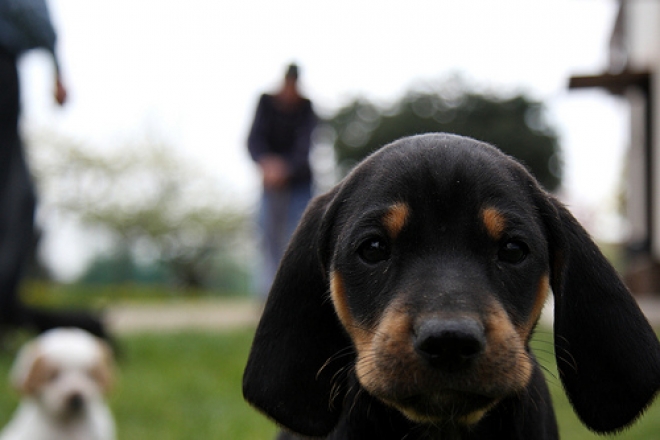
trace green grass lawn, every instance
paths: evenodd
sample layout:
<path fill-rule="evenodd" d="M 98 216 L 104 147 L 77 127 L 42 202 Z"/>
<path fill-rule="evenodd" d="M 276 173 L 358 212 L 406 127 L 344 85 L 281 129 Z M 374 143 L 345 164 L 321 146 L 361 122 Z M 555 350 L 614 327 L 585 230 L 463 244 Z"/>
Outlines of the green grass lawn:
<path fill-rule="evenodd" d="M 225 333 L 214 333 L 144 334 L 121 337 L 119 341 L 122 351 L 118 364 L 119 376 L 117 385 L 109 401 L 118 423 L 118 436 L 119 440 L 170 439 L 188 440 L 193 438 L 237 440 L 272 439 L 276 430 L 274 425 L 246 404 L 241 397 L 241 376 L 252 335 L 250 330 Z M 534 345 L 539 357 L 547 368 L 563 439 L 580 440 L 603 438 L 588 432 L 575 417 L 560 387 L 552 357 L 551 335 L 546 331 L 540 331 Z M 660 402 L 656 402 L 649 410 L 641 422 L 613 439 L 655 439 L 660 437 Z M 9 388 L 6 380 L 0 379 L 0 426 L 7 422 L 19 399 Z M 14 354 L 3 352 L 0 356 L 0 378 L 6 377 Z"/>

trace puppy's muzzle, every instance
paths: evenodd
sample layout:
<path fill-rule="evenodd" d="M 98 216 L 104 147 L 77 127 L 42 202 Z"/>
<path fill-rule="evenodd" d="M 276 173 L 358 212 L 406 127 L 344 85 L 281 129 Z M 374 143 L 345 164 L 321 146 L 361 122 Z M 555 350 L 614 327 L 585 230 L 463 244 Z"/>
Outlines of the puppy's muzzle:
<path fill-rule="evenodd" d="M 413 342 L 415 350 L 431 367 L 449 372 L 456 372 L 470 367 L 479 356 L 485 351 L 486 339 L 483 326 L 476 320 L 468 318 L 443 319 L 432 318 L 424 320 L 417 325 L 414 331 L 414 338 Z"/>

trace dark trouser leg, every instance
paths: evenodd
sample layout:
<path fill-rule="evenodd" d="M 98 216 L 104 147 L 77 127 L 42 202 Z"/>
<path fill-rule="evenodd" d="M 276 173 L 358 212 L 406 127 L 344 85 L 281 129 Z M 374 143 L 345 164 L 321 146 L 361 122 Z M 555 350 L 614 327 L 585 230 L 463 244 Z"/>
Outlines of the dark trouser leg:
<path fill-rule="evenodd" d="M 20 108 L 19 85 L 15 57 L 0 51 L 0 325 L 20 325 L 23 319 L 18 294 L 18 288 L 22 270 L 31 246 L 33 235 L 34 210 L 36 203 L 30 175 L 24 159 L 18 128 L 18 121 Z"/>

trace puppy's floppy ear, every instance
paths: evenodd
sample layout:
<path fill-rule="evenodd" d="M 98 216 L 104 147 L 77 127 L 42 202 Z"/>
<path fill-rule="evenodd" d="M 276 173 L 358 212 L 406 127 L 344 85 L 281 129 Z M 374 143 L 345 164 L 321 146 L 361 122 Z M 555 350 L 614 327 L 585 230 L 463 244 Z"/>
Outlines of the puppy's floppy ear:
<path fill-rule="evenodd" d="M 551 284 L 555 299 L 555 347 L 558 370 L 566 392 L 577 414 L 590 429 L 602 433 L 618 431 L 633 422 L 649 405 L 660 386 L 660 343 L 634 299 L 615 271 L 586 232 L 565 207 L 551 197 L 539 192 L 538 198 L 547 231 L 551 257 Z"/>
<path fill-rule="evenodd" d="M 115 370 L 113 351 L 110 345 L 104 340 L 94 336 L 98 345 L 100 355 L 97 363 L 92 370 L 92 376 L 99 386 L 100 386 L 104 393 L 108 393 L 112 388 L 114 384 Z"/>
<path fill-rule="evenodd" d="M 329 212 L 332 201 L 332 193 L 314 199 L 306 211 L 286 251 L 270 292 L 261 320 L 258 326 L 243 378 L 243 392 L 246 399 L 282 425 L 300 434 L 311 436 L 323 436 L 328 434 L 336 424 L 341 411 L 342 400 L 333 384 L 336 380 L 336 375 L 348 362 L 345 356 L 338 356 L 350 343 L 339 323 L 329 296 L 329 285 L 326 264 L 330 252 L 326 245 L 333 215 Z"/>
<path fill-rule="evenodd" d="M 45 358 L 41 353 L 39 345 L 37 341 L 31 341 L 21 348 L 12 366 L 10 373 L 10 383 L 18 392 L 24 395 L 30 395 L 36 393 L 45 381 L 49 373 L 53 371 L 53 367 L 49 366 Z"/>

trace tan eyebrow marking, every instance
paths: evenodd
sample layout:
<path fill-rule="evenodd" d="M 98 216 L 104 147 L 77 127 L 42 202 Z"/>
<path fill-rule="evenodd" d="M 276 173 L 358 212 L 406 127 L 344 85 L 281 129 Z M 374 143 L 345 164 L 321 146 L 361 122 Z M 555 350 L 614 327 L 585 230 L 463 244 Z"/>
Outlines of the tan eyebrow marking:
<path fill-rule="evenodd" d="M 390 238 L 395 239 L 404 227 L 409 216 L 410 211 L 408 205 L 402 202 L 397 202 L 390 207 L 383 218 L 383 222 L 384 226 L 387 231 Z"/>
<path fill-rule="evenodd" d="M 497 240 L 501 239 L 505 229 L 506 225 L 506 219 L 502 213 L 496 209 L 491 207 L 483 209 L 481 213 L 482 220 L 486 229 L 488 233 L 493 239 Z"/>

